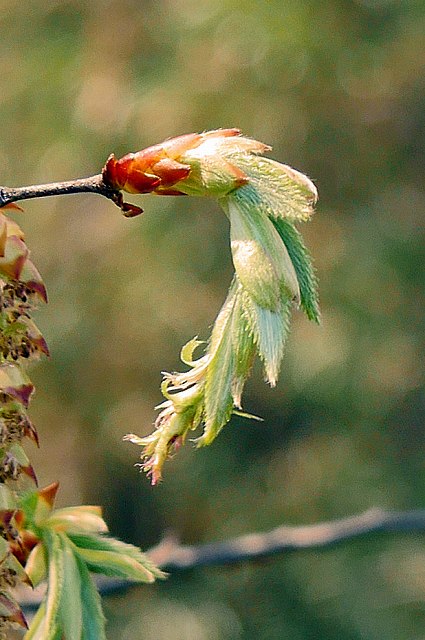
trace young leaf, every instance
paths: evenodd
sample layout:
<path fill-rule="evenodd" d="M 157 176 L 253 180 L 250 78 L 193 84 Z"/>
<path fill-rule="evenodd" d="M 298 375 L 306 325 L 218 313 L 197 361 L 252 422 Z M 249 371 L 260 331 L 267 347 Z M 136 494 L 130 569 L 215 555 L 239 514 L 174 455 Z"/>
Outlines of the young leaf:
<path fill-rule="evenodd" d="M 250 373 L 255 356 L 256 350 L 252 331 L 250 329 L 247 321 L 243 312 L 241 296 L 242 288 L 238 282 L 239 294 L 235 303 L 234 311 L 232 315 L 232 323 L 231 330 L 234 355 L 234 373 L 232 383 L 232 394 L 234 405 L 241 409 L 241 397 L 245 383 Z"/>
<path fill-rule="evenodd" d="M 277 313 L 261 307 L 245 292 L 243 292 L 242 299 L 243 310 L 247 321 L 258 349 L 260 356 L 264 362 L 264 366 L 267 380 L 272 386 L 276 385 L 278 377 L 285 344 L 289 329 L 291 306 L 290 301 L 282 302 L 280 308 Z"/>
<path fill-rule="evenodd" d="M 129 569 L 133 574 L 138 572 L 137 565 L 141 568 L 139 577 L 132 576 L 131 579 L 143 582 L 152 582 L 154 578 L 164 578 L 165 574 L 152 563 L 142 551 L 133 545 L 125 543 L 116 539 L 104 536 L 97 536 L 89 534 L 79 535 L 71 534 L 69 537 L 76 547 L 81 558 L 85 560 L 90 569 L 96 572 L 103 572 L 101 566 L 109 560 L 112 562 L 112 572 L 117 568 L 118 573 L 105 572 L 105 575 L 119 575 L 122 577 L 127 577 L 122 572 L 126 568 L 118 563 L 119 557 L 134 561 L 135 564 L 129 563 Z M 95 555 L 96 556 L 83 555 L 92 551 L 98 553 L 106 553 L 110 554 L 109 556 Z M 97 568 L 93 568 L 96 564 L 98 562 Z"/>
<path fill-rule="evenodd" d="M 249 185 L 241 187 L 240 191 L 249 189 L 253 193 L 249 196 L 256 202 L 256 206 L 266 215 L 287 219 L 293 221 L 304 221 L 309 219 L 313 212 L 318 196 L 316 187 L 308 177 L 288 166 L 267 158 L 244 154 L 239 154 L 233 157 L 235 162 L 249 177 Z"/>
<path fill-rule="evenodd" d="M 48 566 L 47 563 L 47 557 L 46 550 L 43 544 L 40 542 L 32 549 L 25 565 L 25 570 L 30 579 L 33 586 L 35 587 L 46 578 Z"/>
<path fill-rule="evenodd" d="M 82 636 L 82 604 L 80 595 L 81 593 L 81 574 L 74 553 L 73 547 L 65 534 L 59 534 L 62 557 L 63 569 L 63 582 L 61 592 L 60 602 L 58 610 L 58 617 L 65 640 L 81 640 Z"/>
<path fill-rule="evenodd" d="M 14 280 L 19 280 L 19 278 L 25 262 L 29 254 L 28 249 L 23 241 L 16 236 L 9 236 L 7 239 L 4 250 L 4 256 L 0 258 L 0 274 Z"/>
<path fill-rule="evenodd" d="M 291 300 L 298 302 L 300 297 L 298 281 L 295 270 L 285 246 L 269 218 L 258 209 L 255 199 L 251 197 L 254 193 L 253 188 L 248 185 L 235 191 L 226 198 L 227 202 L 224 206 L 227 210 L 230 222 L 231 244 L 233 260 L 237 275 L 241 283 L 251 296 L 260 306 L 273 310 L 277 309 L 283 294 Z"/>
<path fill-rule="evenodd" d="M 81 590 L 80 595 L 82 606 L 83 636 L 83 640 L 106 640 L 105 625 L 105 618 L 103 613 L 100 595 L 83 560 L 76 556 L 76 560 L 80 575 Z"/>
<path fill-rule="evenodd" d="M 15 399 L 26 407 L 28 406 L 30 397 L 34 389 L 32 384 L 28 377 L 18 365 L 10 364 L 2 364 L 0 367 L 0 391 Z"/>
<path fill-rule="evenodd" d="M 204 356 L 194 361 L 193 352 L 199 343 L 195 338 L 182 349 L 182 359 L 190 368 L 188 372 L 165 374 L 161 390 L 167 401 L 158 406 L 162 410 L 155 423 L 156 430 L 149 436 L 142 438 L 132 435 L 126 438 L 143 447 L 141 468 L 151 476 L 153 485 L 159 481 L 164 461 L 183 443 L 189 430 L 204 422 L 204 433 L 195 441 L 198 446 L 211 443 L 230 417 L 241 405 L 241 395 L 257 351 L 263 361 L 266 377 L 272 386 L 276 384 L 288 331 L 291 307 L 300 303 L 309 318 L 317 321 L 319 316 L 315 276 L 309 255 L 292 223 L 309 219 L 317 199 L 317 189 L 308 177 L 288 166 L 258 155 L 271 148 L 263 143 L 243 137 L 236 128 L 180 137 L 119 159 L 110 159 L 105 169 L 104 180 L 113 187 L 142 193 L 202 195 L 215 198 L 230 220 L 231 247 L 236 276 L 214 326 L 211 339 Z M 164 164 L 163 157 L 182 164 L 190 170 L 184 175 L 173 174 L 175 164 Z M 148 188 L 144 178 L 155 178 Z M 138 190 L 136 183 L 141 177 L 135 173 L 144 175 Z"/>
<path fill-rule="evenodd" d="M 318 298 L 318 287 L 317 280 L 309 251 L 305 246 L 301 235 L 297 229 L 289 222 L 281 218 L 270 218 L 283 241 L 296 271 L 300 289 L 301 306 L 310 320 L 320 323 L 320 314 Z"/>
<path fill-rule="evenodd" d="M 12 597 L 10 593 L 6 591 L 0 590 L 0 621 L 3 620 L 7 622 L 16 624 L 24 628 L 27 628 L 27 623 L 24 615 L 17 601 Z"/>
<path fill-rule="evenodd" d="M 134 559 L 116 552 L 101 550 L 79 548 L 78 551 L 79 556 L 86 564 L 89 570 L 96 573 L 101 573 L 107 576 L 113 576 L 123 578 L 137 582 L 152 583 L 155 579 L 153 575 Z"/>
<path fill-rule="evenodd" d="M 210 348 L 211 358 L 206 372 L 205 387 L 205 431 L 197 441 L 198 446 L 209 444 L 216 436 L 229 419 L 233 409 L 232 386 L 234 367 L 234 353 L 231 328 L 234 309 L 238 293 L 235 287 L 231 287 L 227 300 L 220 312 L 212 332 Z"/>
<path fill-rule="evenodd" d="M 12 512 L 16 510 L 16 498 L 13 491 L 5 484 L 0 484 L 0 512 L 8 511 L 12 511 Z"/>
<path fill-rule="evenodd" d="M 102 511 L 100 507 L 86 505 L 82 506 L 69 507 L 53 511 L 46 521 L 46 525 L 58 531 L 66 531 L 67 534 L 88 532 L 99 533 L 104 533 L 108 531 L 107 526 L 102 517 Z"/>
<path fill-rule="evenodd" d="M 53 532 L 46 531 L 44 538 L 48 552 L 48 586 L 46 598 L 46 609 L 44 618 L 40 628 L 41 633 L 40 640 L 56 640 L 60 629 L 58 623 L 58 614 L 61 601 L 64 578 L 64 561 L 60 539 L 59 535 Z"/>
<path fill-rule="evenodd" d="M 40 605 L 37 610 L 32 620 L 29 628 L 24 637 L 24 640 L 43 640 L 44 626 L 44 621 L 46 613 L 46 601 L 44 600 Z"/>

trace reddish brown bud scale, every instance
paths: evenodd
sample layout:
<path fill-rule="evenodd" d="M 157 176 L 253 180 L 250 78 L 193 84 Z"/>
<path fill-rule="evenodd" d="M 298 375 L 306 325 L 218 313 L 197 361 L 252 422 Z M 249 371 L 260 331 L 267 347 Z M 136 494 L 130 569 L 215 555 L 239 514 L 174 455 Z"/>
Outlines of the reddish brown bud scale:
<path fill-rule="evenodd" d="M 32 465 L 30 463 L 29 465 L 21 467 L 21 471 L 29 478 L 32 480 L 36 487 L 38 486 L 38 480 L 34 469 Z"/>
<path fill-rule="evenodd" d="M 34 442 L 39 449 L 39 445 L 40 447 L 38 433 L 36 429 L 32 423 L 29 423 L 25 428 L 24 435 Z"/>
<path fill-rule="evenodd" d="M 202 134 L 192 133 L 190 134 L 185 134 L 169 139 L 165 141 L 161 144 L 150 148 L 160 147 L 166 152 L 169 157 L 175 157 L 182 154 L 182 153 L 190 148 L 194 148 L 199 145 L 202 140 Z"/>
<path fill-rule="evenodd" d="M 40 490 L 38 492 L 39 497 L 52 508 L 53 506 L 59 486 L 59 482 L 54 482 Z"/>
<path fill-rule="evenodd" d="M 179 157 L 189 150 L 195 149 L 208 138 L 240 136 L 239 129 L 224 129 L 207 132 L 202 134 L 193 133 L 182 135 L 152 146 L 135 153 L 130 153 L 117 160 L 113 153 L 108 159 L 102 172 L 104 183 L 116 190 L 123 190 L 134 194 L 154 193 L 165 195 L 180 195 L 181 191 L 171 188 L 176 184 L 188 177 L 191 171 L 191 166 L 178 161 Z M 241 185 L 246 183 L 246 176 L 235 168 L 237 186 Z"/>
<path fill-rule="evenodd" d="M 19 542 L 10 541 L 10 551 L 20 563 L 24 566 L 32 549 L 35 547 L 39 540 L 33 533 L 27 530 L 23 530 Z M 32 582 L 28 576 L 26 576 L 25 582 L 31 586 L 32 586 Z"/>
<path fill-rule="evenodd" d="M 10 623 L 14 623 L 26 629 L 28 628 L 28 626 L 24 615 L 20 607 L 16 601 L 10 596 L 7 593 L 3 592 L 0 595 L 0 606 L 3 613 L 2 618 Z"/>
<path fill-rule="evenodd" d="M 16 510 L 8 509 L 1 509 L 0 512 L 0 526 L 6 531 L 10 529 L 12 520 L 16 514 Z"/>
<path fill-rule="evenodd" d="M 184 180 L 189 174 L 191 169 L 189 165 L 186 165 L 170 158 L 163 158 L 154 164 L 152 168 L 155 173 L 161 180 L 160 185 L 165 187 L 170 186 L 181 180 Z"/>

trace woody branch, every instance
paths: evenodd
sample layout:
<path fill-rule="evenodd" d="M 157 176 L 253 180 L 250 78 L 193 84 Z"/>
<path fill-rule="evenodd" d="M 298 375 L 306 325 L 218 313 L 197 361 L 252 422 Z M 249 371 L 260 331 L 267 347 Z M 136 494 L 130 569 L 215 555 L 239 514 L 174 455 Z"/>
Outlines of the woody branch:
<path fill-rule="evenodd" d="M 246 534 L 226 541 L 197 545 L 182 545 L 174 535 L 166 535 L 162 541 L 147 552 L 148 557 L 160 568 L 167 571 L 183 571 L 206 566 L 219 566 L 236 564 L 288 552 L 329 548 L 348 540 L 380 534 L 425 532 L 425 509 L 406 511 L 387 511 L 377 508 L 372 508 L 360 514 L 337 520 L 302 526 L 291 526 L 283 525 L 266 532 Z M 133 585 L 130 581 L 105 578 L 101 577 L 98 584 L 101 593 L 105 595 L 122 591 Z M 38 605 L 43 597 L 38 589 L 30 594 L 26 590 L 21 599 L 22 607 L 30 609 Z"/>

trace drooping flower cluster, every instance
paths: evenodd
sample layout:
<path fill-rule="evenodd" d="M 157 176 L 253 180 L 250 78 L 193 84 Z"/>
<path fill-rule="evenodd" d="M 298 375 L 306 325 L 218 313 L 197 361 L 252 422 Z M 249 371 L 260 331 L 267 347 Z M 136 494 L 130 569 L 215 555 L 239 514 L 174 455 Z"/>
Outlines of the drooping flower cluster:
<path fill-rule="evenodd" d="M 26 374 L 24 363 L 48 352 L 47 346 L 40 332 L 30 317 L 39 300 L 46 302 L 46 291 L 39 273 L 29 258 L 29 253 L 21 228 L 3 213 L 4 209 L 0 213 L 0 533 L 0 637 L 8 637 L 11 627 L 17 626 L 26 627 L 26 622 L 21 610 L 12 593 L 12 589 L 22 583 L 31 583 L 24 569 L 29 539 L 21 530 L 22 514 L 18 507 L 18 496 L 25 491 L 36 490 L 36 476 L 22 445 L 24 438 L 28 438 L 38 444 L 37 432 L 26 412 L 34 387 Z M 19 209 L 14 205 L 9 205 L 8 209 Z"/>
<path fill-rule="evenodd" d="M 161 195 L 185 195 L 208 196 L 216 199 L 229 219 L 231 246 L 235 275 L 226 300 L 216 320 L 204 355 L 194 361 L 193 353 L 201 343 L 195 338 L 182 349 L 182 360 L 190 369 L 184 373 L 166 374 L 161 388 L 165 399 L 151 435 L 143 438 L 130 434 L 125 438 L 142 446 L 142 467 L 151 477 L 153 485 L 160 481 L 163 463 L 184 441 L 189 432 L 203 426 L 203 432 L 196 440 L 198 447 L 211 443 L 233 413 L 240 413 L 242 392 L 256 354 L 263 360 L 266 381 L 274 386 L 277 381 L 293 307 L 301 306 L 309 319 L 319 322 L 317 284 L 310 256 L 296 227 L 295 222 L 309 220 L 317 200 L 317 191 L 313 183 L 302 173 L 261 155 L 271 148 L 260 142 L 244 137 L 235 128 L 181 136 L 117 160 L 113 155 L 109 158 L 104 169 L 104 181 L 115 189 L 122 189 L 131 193 L 155 193 Z"/>
<path fill-rule="evenodd" d="M 27 622 L 13 592 L 20 584 L 34 586 L 47 579 L 47 594 L 23 640 L 87 639 L 106 640 L 104 619 L 99 594 L 88 572 L 96 572 L 140 582 L 151 582 L 162 575 L 137 548 L 105 536 L 107 529 L 99 507 L 84 506 L 53 510 L 53 503 L 58 487 L 57 483 L 39 491 L 34 470 L 21 443 L 26 437 L 38 444 L 38 435 L 26 411 L 34 388 L 26 373 L 25 364 L 42 354 L 48 355 L 47 343 L 30 316 L 39 301 L 47 302 L 46 290 L 40 275 L 30 259 L 23 233 L 19 226 L 3 213 L 5 206 L 0 212 L 0 639 L 9 638 L 12 627 L 27 628 Z"/>

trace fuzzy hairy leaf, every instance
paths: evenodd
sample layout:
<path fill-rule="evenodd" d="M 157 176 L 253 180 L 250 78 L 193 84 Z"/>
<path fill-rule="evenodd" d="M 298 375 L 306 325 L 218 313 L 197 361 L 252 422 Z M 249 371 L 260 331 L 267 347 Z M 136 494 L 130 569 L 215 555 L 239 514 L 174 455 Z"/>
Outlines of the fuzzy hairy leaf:
<path fill-rule="evenodd" d="M 37 586 L 40 582 L 44 580 L 47 574 L 48 565 L 47 564 L 47 557 L 46 550 L 43 544 L 40 542 L 32 549 L 25 565 L 25 570 L 30 579 L 33 586 Z"/>
<path fill-rule="evenodd" d="M 83 640 L 106 640 L 105 623 L 105 618 L 103 613 L 100 595 L 96 587 L 84 562 L 77 556 L 76 560 L 79 570 L 81 578 L 81 595 L 82 611 L 83 629 L 84 631 Z"/>
<path fill-rule="evenodd" d="M 59 535 L 52 532 L 46 532 L 44 539 L 47 547 L 48 555 L 48 587 L 46 597 L 46 607 L 44 619 L 40 626 L 40 635 L 33 636 L 37 640 L 56 640 L 60 628 L 58 624 L 58 615 L 61 599 L 64 580 L 64 559 L 62 551 L 62 547 Z"/>
<path fill-rule="evenodd" d="M 301 306 L 310 320 L 320 323 L 320 314 L 318 296 L 318 285 L 317 280 L 309 251 L 305 246 L 301 235 L 297 229 L 289 222 L 281 218 L 272 218 L 272 221 L 279 234 L 286 246 L 287 250 L 295 269 L 300 289 L 300 298 Z"/>
<path fill-rule="evenodd" d="M 81 640 L 83 628 L 82 627 L 82 604 L 80 595 L 81 591 L 81 574 L 73 550 L 67 537 L 63 534 L 59 534 L 60 538 L 63 567 L 63 582 L 59 607 L 58 614 L 62 631 L 66 640 Z"/>
<path fill-rule="evenodd" d="M 234 373 L 232 383 L 232 393 L 234 405 L 241 408 L 241 398 L 244 386 L 252 367 L 256 352 L 255 342 L 247 321 L 243 312 L 242 297 L 242 289 L 239 283 L 239 294 L 236 301 L 232 319 L 232 324 L 231 329 L 234 354 Z"/>
<path fill-rule="evenodd" d="M 232 254 L 236 272 L 241 283 L 259 305 L 274 310 L 278 308 L 282 294 L 294 301 L 299 301 L 299 287 L 295 270 L 285 246 L 275 228 L 267 216 L 258 208 L 254 189 L 248 185 L 237 190 L 227 197 L 223 207 L 228 213 L 230 224 Z"/>
<path fill-rule="evenodd" d="M 233 406 L 232 386 L 234 371 L 234 352 L 231 327 L 232 323 L 232 318 L 239 293 L 235 286 L 231 285 L 227 299 L 220 312 L 213 329 L 210 348 L 211 358 L 206 372 L 205 389 L 205 426 L 203 435 L 197 441 L 199 447 L 210 443 L 228 421 L 231 415 Z"/>
<path fill-rule="evenodd" d="M 312 215 L 317 198 L 317 189 L 310 179 L 303 174 L 286 165 L 280 163 L 268 158 L 244 154 L 233 156 L 235 163 L 250 177 L 250 184 L 242 187 L 237 191 L 244 191 L 249 190 L 256 193 L 249 196 L 256 201 L 258 207 L 264 214 L 294 221 L 305 221 Z"/>
<path fill-rule="evenodd" d="M 78 535 L 72 534 L 68 536 L 77 548 L 79 552 L 94 551 L 107 552 L 133 560 L 141 566 L 144 571 L 150 574 L 154 578 L 164 578 L 165 574 L 152 563 L 142 551 L 135 546 L 107 536 L 98 536 L 87 534 Z M 109 573 L 105 573 L 105 575 L 119 575 Z M 139 580 L 151 582 L 153 580 Z M 145 575 L 142 570 L 142 576 Z M 124 574 L 122 577 L 126 577 Z"/>
<path fill-rule="evenodd" d="M 46 525 L 60 531 L 66 531 L 68 534 L 72 532 L 75 533 L 91 532 L 96 533 L 103 533 L 107 532 L 107 526 L 102 517 L 102 511 L 100 507 L 88 505 L 79 506 L 56 509 L 46 521 Z"/>
<path fill-rule="evenodd" d="M 242 298 L 243 310 L 254 340 L 263 361 L 267 380 L 272 386 L 276 385 L 279 373 L 280 366 L 284 351 L 284 347 L 289 330 L 291 307 L 290 301 L 281 303 L 281 307 L 277 313 L 261 307 L 244 291 Z"/>
<path fill-rule="evenodd" d="M 108 576 L 115 576 L 138 582 L 153 583 L 155 579 L 151 572 L 144 568 L 139 562 L 132 558 L 113 551 L 79 548 L 78 553 L 80 557 L 86 564 L 89 570 L 96 573 L 101 573 Z"/>

